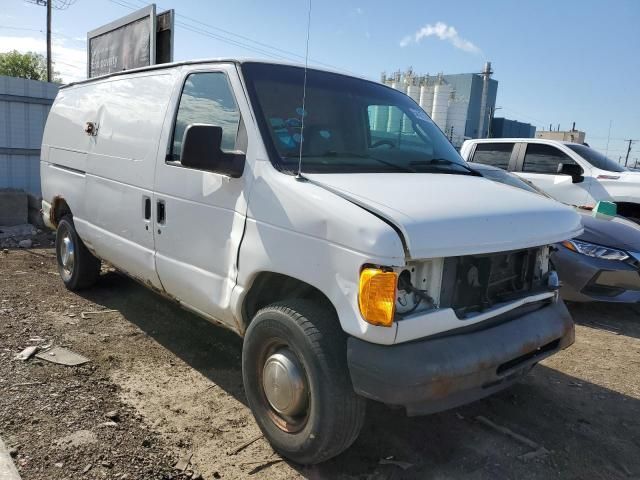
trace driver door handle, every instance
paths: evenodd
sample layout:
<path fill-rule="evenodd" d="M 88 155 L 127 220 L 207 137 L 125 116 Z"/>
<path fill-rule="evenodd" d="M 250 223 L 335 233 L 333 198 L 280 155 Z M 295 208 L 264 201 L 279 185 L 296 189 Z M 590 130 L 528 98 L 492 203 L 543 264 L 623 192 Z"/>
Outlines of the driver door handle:
<path fill-rule="evenodd" d="M 166 212 L 165 203 L 162 199 L 157 201 L 156 210 L 156 219 L 158 224 L 163 225 L 165 224 L 166 220 Z"/>

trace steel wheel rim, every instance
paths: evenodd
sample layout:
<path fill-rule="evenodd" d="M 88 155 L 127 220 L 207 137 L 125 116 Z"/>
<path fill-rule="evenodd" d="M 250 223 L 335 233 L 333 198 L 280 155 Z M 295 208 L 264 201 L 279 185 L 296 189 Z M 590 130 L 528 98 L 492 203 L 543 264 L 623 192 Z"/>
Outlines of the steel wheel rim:
<path fill-rule="evenodd" d="M 296 433 L 303 429 L 307 422 L 310 410 L 310 393 L 309 384 L 303 364 L 293 350 L 284 341 L 274 340 L 263 350 L 258 367 L 260 393 L 266 410 L 271 421 L 280 429 L 288 433 Z"/>
<path fill-rule="evenodd" d="M 72 277 L 75 264 L 75 245 L 70 231 L 65 227 L 61 233 L 61 237 L 59 241 L 59 264 L 62 276 L 65 281 Z"/>

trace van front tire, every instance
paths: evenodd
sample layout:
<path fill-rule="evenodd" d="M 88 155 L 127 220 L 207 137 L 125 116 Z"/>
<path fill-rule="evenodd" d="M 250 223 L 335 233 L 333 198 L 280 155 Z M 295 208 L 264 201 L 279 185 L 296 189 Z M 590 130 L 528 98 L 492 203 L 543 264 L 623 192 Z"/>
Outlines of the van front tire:
<path fill-rule="evenodd" d="M 76 232 L 71 214 L 65 215 L 58 223 L 56 238 L 56 255 L 59 273 L 67 289 L 74 291 L 90 287 L 95 284 L 99 276 L 101 265 L 101 261 L 91 253 L 84 244 Z"/>
<path fill-rule="evenodd" d="M 316 464 L 339 454 L 353 443 L 361 430 L 365 414 L 365 400 L 354 393 L 346 363 L 346 337 L 333 313 L 306 300 L 292 300 L 264 307 L 256 314 L 245 335 L 242 358 L 244 386 L 249 405 L 263 434 L 278 453 L 299 464 Z"/>

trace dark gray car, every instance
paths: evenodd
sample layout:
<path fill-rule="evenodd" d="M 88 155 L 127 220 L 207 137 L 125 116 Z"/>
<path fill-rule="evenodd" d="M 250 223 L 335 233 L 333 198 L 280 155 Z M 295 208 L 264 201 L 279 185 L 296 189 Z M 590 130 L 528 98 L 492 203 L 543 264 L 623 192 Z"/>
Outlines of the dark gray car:
<path fill-rule="evenodd" d="M 606 216 L 582 209 L 576 209 L 581 214 L 584 232 L 580 237 L 559 243 L 551 258 L 562 283 L 561 294 L 564 299 L 570 301 L 599 301 L 633 303 L 640 302 L 640 225 L 618 216 Z M 488 179 L 539 194 L 545 195 L 528 182 L 499 168 L 481 164 L 473 164 L 473 169 Z"/>

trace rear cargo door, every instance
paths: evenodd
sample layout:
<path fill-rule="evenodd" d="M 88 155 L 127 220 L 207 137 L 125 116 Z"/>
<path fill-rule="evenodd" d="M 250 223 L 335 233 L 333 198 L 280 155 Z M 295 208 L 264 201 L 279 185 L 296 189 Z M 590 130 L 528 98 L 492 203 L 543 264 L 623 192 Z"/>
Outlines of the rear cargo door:
<path fill-rule="evenodd" d="M 183 76 L 180 89 L 176 96 L 173 120 L 167 127 L 167 152 L 165 158 L 159 158 L 156 169 L 154 194 L 156 267 L 162 285 L 167 293 L 190 308 L 215 319 L 231 322 L 228 306 L 230 295 L 236 279 L 236 258 L 244 227 L 247 206 L 244 193 L 247 186 L 247 167 L 243 177 L 234 179 L 224 175 L 185 167 L 180 162 L 182 139 L 186 127 L 192 123 L 209 124 L 223 127 L 222 150 L 246 150 L 247 136 L 244 127 L 243 114 L 233 87 L 238 91 L 240 83 L 235 66 L 221 64 L 215 67 L 189 66 L 183 67 Z"/>

